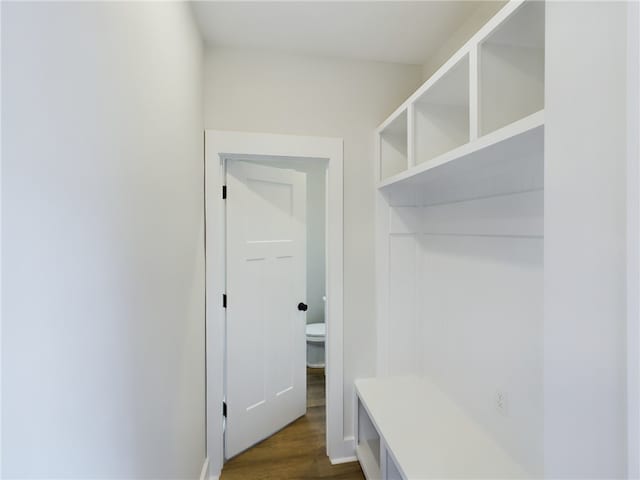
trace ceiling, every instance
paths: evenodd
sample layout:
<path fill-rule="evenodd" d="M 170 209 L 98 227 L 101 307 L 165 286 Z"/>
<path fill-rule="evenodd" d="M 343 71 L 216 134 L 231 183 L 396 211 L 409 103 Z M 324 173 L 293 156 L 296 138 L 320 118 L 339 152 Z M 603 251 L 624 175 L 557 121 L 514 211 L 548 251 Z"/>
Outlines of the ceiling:
<path fill-rule="evenodd" d="M 279 2 L 264 1 L 252 2 L 228 2 L 202 1 L 193 3 L 196 20 L 208 46 L 261 49 L 303 54 L 414 64 L 423 64 L 430 58 L 442 43 L 482 6 L 483 2 L 475 1 L 450 1 L 413 2 L 397 1 L 368 1 L 346 2 L 319 1 Z"/>

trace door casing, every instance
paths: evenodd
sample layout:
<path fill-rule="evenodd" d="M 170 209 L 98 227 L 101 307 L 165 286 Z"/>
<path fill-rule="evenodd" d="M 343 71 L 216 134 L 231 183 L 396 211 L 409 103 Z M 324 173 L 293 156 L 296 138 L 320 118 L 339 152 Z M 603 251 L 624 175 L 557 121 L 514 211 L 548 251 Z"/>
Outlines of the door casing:
<path fill-rule="evenodd" d="M 226 265 L 225 250 L 225 207 L 222 192 L 225 176 L 225 161 L 250 157 L 255 161 L 265 158 L 293 158 L 302 161 L 322 161 L 327 163 L 326 206 L 326 288 L 327 296 L 326 313 L 327 333 L 325 345 L 326 351 L 326 436 L 327 454 L 333 464 L 355 460 L 353 436 L 344 437 L 343 406 L 343 210 L 343 140 L 339 138 L 301 136 L 205 130 L 205 235 L 206 269 L 206 445 L 210 479 L 220 475 L 224 461 L 223 454 L 224 439 L 222 410 L 224 391 L 225 312 L 222 304 L 222 295 L 225 290 Z"/>

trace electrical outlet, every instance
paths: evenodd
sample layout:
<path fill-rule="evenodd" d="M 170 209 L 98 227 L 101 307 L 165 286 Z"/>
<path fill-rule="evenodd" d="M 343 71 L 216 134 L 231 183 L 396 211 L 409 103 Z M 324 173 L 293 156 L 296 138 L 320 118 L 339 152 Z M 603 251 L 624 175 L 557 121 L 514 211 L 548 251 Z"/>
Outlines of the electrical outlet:
<path fill-rule="evenodd" d="M 500 390 L 496 392 L 495 401 L 495 405 L 498 413 L 504 416 L 508 416 L 508 401 L 507 392 Z"/>

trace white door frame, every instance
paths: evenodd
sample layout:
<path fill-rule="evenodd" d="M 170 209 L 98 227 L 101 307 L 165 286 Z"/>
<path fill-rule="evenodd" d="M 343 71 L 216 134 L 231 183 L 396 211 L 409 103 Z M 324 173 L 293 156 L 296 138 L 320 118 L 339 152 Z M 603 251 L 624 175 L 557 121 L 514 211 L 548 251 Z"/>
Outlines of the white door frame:
<path fill-rule="evenodd" d="M 222 410 L 224 383 L 225 312 L 221 301 L 225 286 L 225 206 L 220 194 L 224 179 L 224 160 L 251 156 L 299 158 L 303 160 L 328 160 L 327 186 L 326 263 L 327 320 L 326 355 L 326 402 L 327 416 L 326 426 L 327 454 L 333 464 L 353 458 L 354 449 L 353 438 L 344 438 L 343 408 L 343 140 L 337 138 L 315 137 L 205 130 L 205 180 L 206 316 L 206 418 L 207 453 L 210 478 L 215 478 L 220 474 L 224 462 Z"/>

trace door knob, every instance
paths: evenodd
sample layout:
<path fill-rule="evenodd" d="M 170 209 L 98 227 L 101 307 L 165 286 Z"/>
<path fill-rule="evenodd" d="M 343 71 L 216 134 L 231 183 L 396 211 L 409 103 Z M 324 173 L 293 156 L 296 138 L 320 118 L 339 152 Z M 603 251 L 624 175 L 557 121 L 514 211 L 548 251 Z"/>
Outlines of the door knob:
<path fill-rule="evenodd" d="M 307 311 L 308 309 L 308 305 L 302 302 L 300 302 L 297 307 L 299 311 Z"/>

